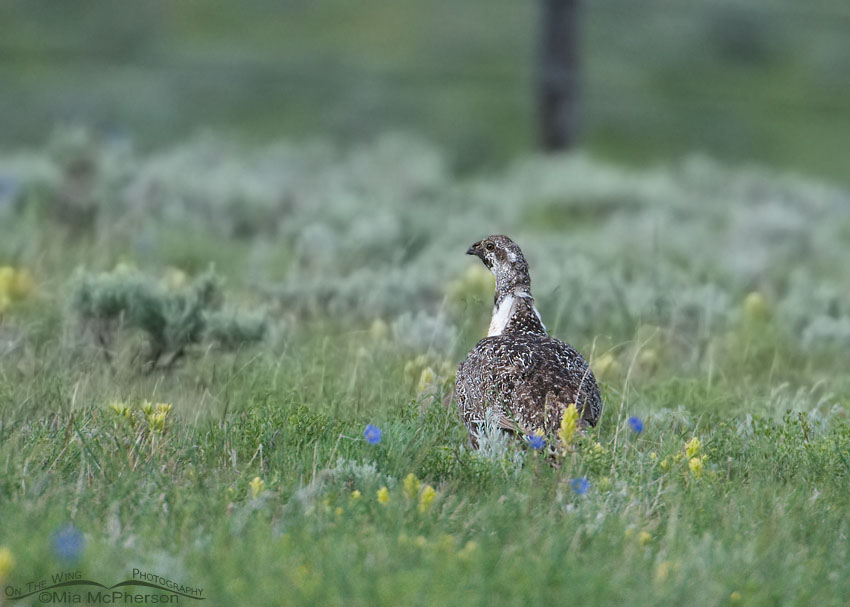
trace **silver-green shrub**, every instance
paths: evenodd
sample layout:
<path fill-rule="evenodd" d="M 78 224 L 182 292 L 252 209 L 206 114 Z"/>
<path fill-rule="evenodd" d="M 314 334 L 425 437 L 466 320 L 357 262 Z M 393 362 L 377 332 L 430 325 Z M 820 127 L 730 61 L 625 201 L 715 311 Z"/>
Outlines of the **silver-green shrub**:
<path fill-rule="evenodd" d="M 146 336 L 148 348 L 142 360 L 147 367 L 170 366 L 186 353 L 188 347 L 205 341 L 214 342 L 225 348 L 233 348 L 261 340 L 265 333 L 266 321 L 264 316 L 256 313 L 248 315 L 222 309 L 221 279 L 210 269 L 183 288 L 170 289 L 149 276 L 135 271 L 121 271 L 97 274 L 82 273 L 76 278 L 71 299 L 71 309 L 82 324 L 91 330 L 107 357 L 116 340 L 125 330 L 142 332 Z"/>

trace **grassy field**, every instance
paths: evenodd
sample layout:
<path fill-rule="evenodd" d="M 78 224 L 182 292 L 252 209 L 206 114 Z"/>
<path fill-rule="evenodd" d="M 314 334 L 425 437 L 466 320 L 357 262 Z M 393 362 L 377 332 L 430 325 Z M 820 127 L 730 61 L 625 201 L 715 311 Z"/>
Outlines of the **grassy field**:
<path fill-rule="evenodd" d="M 0 586 L 0 605 L 41 605 L 39 594 L 13 599 L 29 582 L 72 571 L 109 587 L 139 569 L 203 590 L 204 605 L 524 605 L 544 602 L 591 605 L 846 605 L 850 590 L 848 490 L 850 483 L 847 356 L 850 349 L 850 195 L 840 188 L 757 169 L 733 170 L 701 158 L 635 173 L 579 156 L 525 159 L 496 174 L 457 178 L 440 150 L 418 140 L 390 135 L 344 150 L 319 142 L 248 149 L 207 137 L 147 155 L 67 131 L 41 151 L 0 156 Z M 493 281 L 464 252 L 469 243 L 491 232 L 509 233 L 528 253 L 537 303 L 550 330 L 586 353 L 603 386 L 605 406 L 600 426 L 577 440 L 556 468 L 524 443 L 493 438 L 481 454 L 467 450 L 465 430 L 449 402 L 455 366 L 486 329 Z M 260 323 L 263 341 L 237 328 L 245 316 Z M 206 291 L 209 265 L 223 283 L 215 298 Z M 363 433 L 370 423 L 382 431 L 375 445 Z M 214 324 L 225 313 L 239 322 Z"/>

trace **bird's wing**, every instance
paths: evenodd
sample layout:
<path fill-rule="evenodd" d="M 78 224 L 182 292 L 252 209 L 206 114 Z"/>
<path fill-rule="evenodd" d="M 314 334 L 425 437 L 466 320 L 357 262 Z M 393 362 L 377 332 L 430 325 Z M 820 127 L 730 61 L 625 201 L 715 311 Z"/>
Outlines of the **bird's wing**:
<path fill-rule="evenodd" d="M 534 398 L 553 399 L 558 403 L 557 409 L 561 409 L 574 402 L 582 412 L 582 419 L 591 426 L 595 425 L 601 411 L 601 399 L 595 378 L 588 364 L 578 351 L 565 342 L 552 338 L 547 338 L 539 341 L 535 348 L 536 364 L 523 386 L 525 392 Z"/>
<path fill-rule="evenodd" d="M 582 412 L 582 418 L 588 425 L 595 425 L 601 410 L 601 400 L 596 382 L 587 362 L 573 347 L 562 341 L 546 336 L 530 336 L 523 336 L 491 338 L 490 350 L 495 392 L 500 395 L 503 408 L 510 419 L 516 420 L 520 427 L 553 431 L 560 422 L 560 417 L 564 408 L 574 402 Z"/>

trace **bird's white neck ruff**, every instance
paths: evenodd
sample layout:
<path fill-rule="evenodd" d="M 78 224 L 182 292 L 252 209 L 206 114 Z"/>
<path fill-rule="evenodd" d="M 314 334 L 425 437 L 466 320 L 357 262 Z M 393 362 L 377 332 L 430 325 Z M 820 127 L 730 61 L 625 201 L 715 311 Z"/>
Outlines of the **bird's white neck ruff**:
<path fill-rule="evenodd" d="M 488 332 L 488 337 L 501 335 L 504 331 L 511 317 L 515 302 L 515 295 L 506 295 L 497 306 L 494 306 L 492 317 Z"/>
<path fill-rule="evenodd" d="M 517 298 L 522 298 L 531 299 L 530 293 L 526 291 L 518 291 L 518 292 L 506 295 L 494 308 L 488 332 L 488 337 L 501 335 L 505 330 L 512 316 Z M 546 332 L 546 328 L 538 311 L 532 302 L 532 308 Z"/>

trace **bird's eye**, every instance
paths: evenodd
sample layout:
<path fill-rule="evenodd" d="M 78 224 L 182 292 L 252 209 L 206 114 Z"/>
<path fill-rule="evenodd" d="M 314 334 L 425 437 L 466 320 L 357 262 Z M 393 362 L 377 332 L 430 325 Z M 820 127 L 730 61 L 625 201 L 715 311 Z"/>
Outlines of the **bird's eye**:
<path fill-rule="evenodd" d="M 486 242 L 485 248 L 489 251 L 490 251 L 494 250 L 495 246 L 494 243 L 490 242 L 488 242 L 487 244 Z"/>

